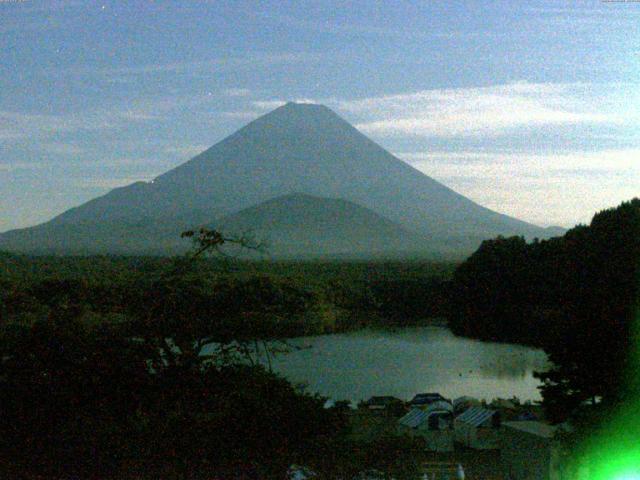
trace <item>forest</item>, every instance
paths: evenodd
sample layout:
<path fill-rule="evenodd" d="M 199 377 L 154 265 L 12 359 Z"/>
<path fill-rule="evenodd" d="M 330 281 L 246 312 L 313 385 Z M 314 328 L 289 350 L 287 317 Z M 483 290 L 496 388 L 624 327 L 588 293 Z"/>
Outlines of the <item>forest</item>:
<path fill-rule="evenodd" d="M 292 465 L 302 465 L 325 478 L 358 478 L 366 471 L 387 478 L 418 478 L 423 449 L 419 440 L 401 437 L 365 441 L 352 437 L 342 402 L 324 409 L 326 399 L 296 387 L 255 361 L 258 352 L 272 356 L 289 348 L 282 339 L 377 325 L 416 323 L 443 314 L 440 293 L 453 265 L 389 263 L 244 263 L 235 260 L 189 256 L 174 258 L 82 257 L 32 257 L 2 254 L 0 260 L 0 473 L 3 478 L 178 478 L 285 478 Z M 406 291 L 402 297 L 393 294 L 398 288 Z"/>
<path fill-rule="evenodd" d="M 455 268 L 455 264 L 426 262 L 306 261 L 251 262 L 218 257 L 200 258 L 127 257 L 105 256 L 75 257 L 39 257 L 0 253 L 0 320 L 40 316 L 62 297 L 83 306 L 87 314 L 101 317 L 128 316 L 133 305 L 146 305 L 146 298 L 153 294 L 159 279 L 171 271 L 179 270 L 188 262 L 188 269 L 182 271 L 179 282 L 171 287 L 183 297 L 196 296 L 204 309 L 215 315 L 228 315 L 232 309 L 245 309 L 244 316 L 250 316 L 252 312 L 278 312 L 278 322 L 272 324 L 274 337 L 291 337 L 343 331 L 369 326 L 400 326 L 424 323 L 445 316 L 447 282 Z M 265 329 L 265 318 L 256 318 L 256 328 Z"/>
<path fill-rule="evenodd" d="M 614 405 L 625 399 L 637 398 L 638 376 L 637 351 L 638 339 L 637 324 L 640 278 L 640 199 L 634 199 L 619 206 L 596 213 L 590 224 L 577 226 L 561 237 L 528 243 L 521 237 L 501 238 L 485 241 L 475 253 L 455 270 L 450 286 L 449 325 L 454 333 L 486 340 L 521 343 L 541 347 L 546 351 L 553 365 L 549 371 L 538 373 L 543 383 L 542 392 L 550 418 L 559 421 L 565 420 L 582 405 L 600 403 Z"/>

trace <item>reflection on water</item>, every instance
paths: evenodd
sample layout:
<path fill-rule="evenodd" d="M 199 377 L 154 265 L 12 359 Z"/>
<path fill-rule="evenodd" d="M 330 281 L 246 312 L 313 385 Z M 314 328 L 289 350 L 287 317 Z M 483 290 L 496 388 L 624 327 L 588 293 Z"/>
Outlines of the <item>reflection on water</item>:
<path fill-rule="evenodd" d="M 305 382 L 311 390 L 334 399 L 350 399 L 356 401 L 375 395 L 392 395 L 409 400 L 417 392 L 436 391 L 450 398 L 467 395 L 490 400 L 497 397 L 509 398 L 515 395 L 522 400 L 536 400 L 540 398 L 537 388 L 539 383 L 531 374 L 546 367 L 546 355 L 540 350 L 508 344 L 487 343 L 456 337 L 444 327 L 421 327 L 391 331 L 369 330 L 350 333 L 309 337 L 291 340 L 292 345 L 307 347 L 278 357 L 273 362 L 273 368 L 295 383 Z"/>

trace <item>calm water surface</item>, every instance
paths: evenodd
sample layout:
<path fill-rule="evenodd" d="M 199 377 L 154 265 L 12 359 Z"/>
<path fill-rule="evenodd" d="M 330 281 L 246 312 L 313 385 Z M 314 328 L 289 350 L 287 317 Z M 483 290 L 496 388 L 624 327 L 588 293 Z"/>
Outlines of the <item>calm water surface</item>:
<path fill-rule="evenodd" d="M 336 400 L 341 399 L 362 400 L 374 395 L 390 395 L 409 400 L 416 392 L 438 392 L 449 398 L 467 395 L 482 399 L 509 398 L 515 395 L 522 400 L 539 400 L 540 396 L 537 387 L 539 383 L 531 374 L 546 367 L 546 355 L 540 350 L 508 344 L 488 343 L 456 337 L 445 327 L 419 327 L 390 331 L 368 330 L 349 333 L 327 335 L 294 339 L 289 342 L 304 349 L 280 355 L 273 361 L 273 368 L 294 383 L 307 383 L 309 389 Z"/>

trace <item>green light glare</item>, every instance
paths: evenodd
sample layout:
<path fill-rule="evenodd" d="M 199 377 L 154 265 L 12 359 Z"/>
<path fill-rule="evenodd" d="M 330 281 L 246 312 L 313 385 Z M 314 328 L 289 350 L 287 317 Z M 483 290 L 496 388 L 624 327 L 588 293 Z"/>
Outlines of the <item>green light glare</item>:
<path fill-rule="evenodd" d="M 585 480 L 640 480 L 640 442 L 636 434 L 640 425 L 636 409 L 628 408 L 617 413 L 615 417 L 599 435 L 595 436 L 588 444 L 584 457 L 587 475 L 582 477 Z"/>
<path fill-rule="evenodd" d="M 629 450 L 623 450 L 615 448 L 611 450 L 603 452 L 598 452 L 591 458 L 596 461 L 589 468 L 588 480 L 640 480 L 640 450 L 636 447 Z"/>
<path fill-rule="evenodd" d="M 582 445 L 578 471 L 582 472 L 578 480 L 640 480 L 640 387 L 640 349 L 635 349 L 627 377 L 628 386 L 633 393 L 630 397 L 631 401 L 622 406 L 618 410 L 603 426 L 599 432 Z M 636 346 L 640 346 L 640 308 L 636 316 L 633 334 L 633 341 Z"/>

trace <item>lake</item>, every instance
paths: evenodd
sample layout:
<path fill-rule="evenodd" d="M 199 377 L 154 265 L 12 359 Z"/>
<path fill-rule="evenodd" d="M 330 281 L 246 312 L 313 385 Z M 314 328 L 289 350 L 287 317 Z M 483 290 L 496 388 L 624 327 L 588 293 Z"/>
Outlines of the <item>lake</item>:
<path fill-rule="evenodd" d="M 448 398 L 469 395 L 480 399 L 509 398 L 516 396 L 522 400 L 539 400 L 538 382 L 532 372 L 546 368 L 546 356 L 543 351 L 511 344 L 488 343 L 454 336 L 446 327 L 415 327 L 394 331 L 370 330 L 292 339 L 290 343 L 304 349 L 278 355 L 273 361 L 273 368 L 294 383 L 307 383 L 309 390 L 336 400 L 349 399 L 356 402 L 374 395 L 391 395 L 408 400 L 417 392 L 438 392 Z"/>

